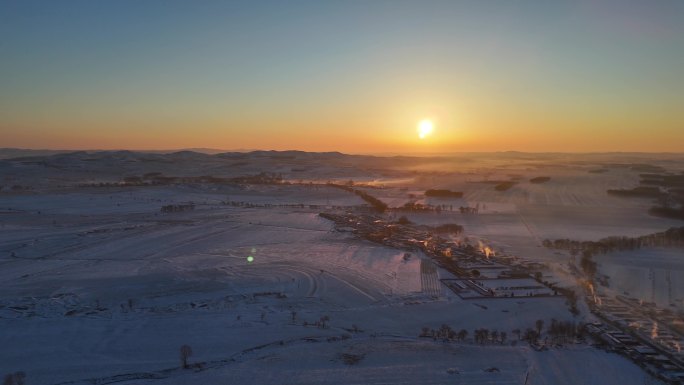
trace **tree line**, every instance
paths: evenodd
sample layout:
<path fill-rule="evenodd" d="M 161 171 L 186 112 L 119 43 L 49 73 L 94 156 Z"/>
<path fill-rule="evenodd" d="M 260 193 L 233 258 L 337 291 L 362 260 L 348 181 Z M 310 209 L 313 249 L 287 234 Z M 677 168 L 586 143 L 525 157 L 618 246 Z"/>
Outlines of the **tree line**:
<path fill-rule="evenodd" d="M 586 251 L 592 254 L 604 254 L 614 251 L 639 249 L 643 247 L 666 246 L 670 247 L 675 246 L 684 246 L 684 227 L 672 227 L 667 230 L 637 237 L 616 236 L 603 238 L 597 241 L 580 241 L 568 239 L 544 240 L 543 245 L 548 248 L 566 250 L 570 251 L 573 256 Z"/>
<path fill-rule="evenodd" d="M 538 344 L 544 335 L 544 343 L 550 343 L 559 344 L 572 342 L 577 338 L 582 337 L 583 333 L 582 325 L 572 321 L 559 321 L 553 318 L 546 330 L 546 335 L 543 334 L 545 322 L 540 319 L 535 321 L 534 325 L 524 330 L 518 329 L 511 330 L 511 334 L 517 338 L 511 342 L 523 341 L 533 344 Z M 439 328 L 435 329 L 426 326 L 422 327 L 419 337 L 426 338 L 431 338 L 436 341 L 439 340 L 446 342 L 462 342 L 466 341 L 469 335 L 472 335 L 472 341 L 477 344 L 483 345 L 492 344 L 505 344 L 508 338 L 508 334 L 504 331 L 499 331 L 495 329 L 481 328 L 474 329 L 471 334 L 467 329 L 461 329 L 457 331 L 446 324 L 442 324 Z"/>
<path fill-rule="evenodd" d="M 466 207 L 462 206 L 455 208 L 453 205 L 449 205 L 443 204 L 439 205 L 423 204 L 415 202 L 407 202 L 402 206 L 392 209 L 398 211 L 425 212 L 433 212 L 440 213 L 443 211 L 455 211 L 456 208 L 461 214 L 478 214 L 480 207 L 479 203 L 474 207 Z"/>
<path fill-rule="evenodd" d="M 355 194 L 365 201 L 378 212 L 381 213 L 385 212 L 389 206 L 387 204 L 369 194 L 361 190 L 355 189 L 352 186 L 329 183 L 326 185 L 333 187 L 341 189 Z"/>
<path fill-rule="evenodd" d="M 462 198 L 464 194 L 462 193 L 464 192 L 457 191 L 453 191 L 445 189 L 429 189 L 425 191 L 424 195 L 428 197 L 432 197 L 453 198 Z"/>
<path fill-rule="evenodd" d="M 160 211 L 163 213 L 178 212 L 191 211 L 195 209 L 195 205 L 192 203 L 188 204 L 168 205 L 166 205 L 162 206 Z"/>

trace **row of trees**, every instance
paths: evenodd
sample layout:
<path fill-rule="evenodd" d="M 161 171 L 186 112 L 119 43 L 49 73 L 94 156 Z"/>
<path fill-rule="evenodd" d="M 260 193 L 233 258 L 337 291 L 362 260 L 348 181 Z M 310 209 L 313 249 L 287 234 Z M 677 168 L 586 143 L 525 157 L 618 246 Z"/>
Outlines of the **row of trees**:
<path fill-rule="evenodd" d="M 449 224 L 444 224 L 436 226 L 429 227 L 429 230 L 437 234 L 461 234 L 464 230 L 463 226 L 453 223 L 447 223 Z"/>
<path fill-rule="evenodd" d="M 489 330 L 485 328 L 481 328 L 474 331 L 474 339 L 476 343 L 485 344 L 490 343 L 495 344 L 493 343 L 503 344 L 506 342 L 507 336 L 507 332 L 500 332 L 496 330 L 489 331 Z"/>
<path fill-rule="evenodd" d="M 581 256 L 579 265 L 587 280 L 592 284 L 595 282 L 598 269 L 597 264 L 593 259 L 593 255 L 598 254 L 603 254 L 615 251 L 626 250 L 635 250 L 643 247 L 664 246 L 684 246 L 684 227 L 674 227 L 662 232 L 654 233 L 637 237 L 609 237 L 601 239 L 598 241 L 581 241 L 566 239 L 547 240 L 542 241 L 544 246 L 555 249 L 568 250 L 573 257 L 581 253 Z M 578 311 L 576 305 L 576 299 L 573 295 L 573 301 L 571 304 L 571 311 L 575 315 Z M 607 286 L 607 281 L 598 281 Z"/>
<path fill-rule="evenodd" d="M 82 187 L 107 187 L 130 186 L 167 185 L 181 183 L 191 184 L 191 183 L 214 184 L 290 184 L 290 182 L 284 181 L 282 174 L 278 173 L 261 172 L 261 173 L 230 178 L 216 177 L 211 175 L 175 177 L 176 176 L 165 176 L 157 172 L 146 173 L 142 176 L 125 176 L 118 182 L 106 182 L 83 184 L 79 185 Z"/>
<path fill-rule="evenodd" d="M 440 204 L 442 205 L 423 204 L 415 202 L 408 202 L 401 206 L 393 210 L 402 211 L 427 212 L 433 212 L 440 213 L 443 211 L 454 211 L 456 209 L 462 214 L 476 214 L 479 212 L 480 206 L 478 203 L 476 207 L 469 207 L 460 206 L 457 208 L 452 205 Z"/>
<path fill-rule="evenodd" d="M 555 343 L 567 343 L 582 335 L 582 329 L 580 325 L 570 321 L 560 321 L 552 319 L 549 326 L 546 331 L 547 335 L 546 338 Z M 458 332 L 446 324 L 442 324 L 439 329 L 434 329 L 427 327 L 422 328 L 419 337 L 430 338 L 447 342 L 457 341 L 460 342 L 467 340 L 469 333 L 465 328 L 458 331 Z M 478 344 L 505 344 L 507 340 L 508 335 L 505 331 L 491 330 L 484 328 L 478 328 L 473 331 L 473 341 Z M 525 341 L 532 344 L 538 343 L 544 329 L 545 322 L 540 319 L 535 322 L 534 326 L 523 330 L 519 329 L 515 329 L 511 331 L 518 341 Z"/>
<path fill-rule="evenodd" d="M 449 326 L 443 323 L 439 329 L 432 329 L 428 327 L 423 327 L 418 337 L 425 337 L 432 338 L 436 340 L 439 339 L 445 341 L 463 341 L 467 338 L 468 334 L 468 330 L 462 329 L 457 332 Z"/>
<path fill-rule="evenodd" d="M 509 181 L 505 181 L 500 183 L 499 183 L 493 188 L 497 191 L 506 191 L 513 187 L 516 183 L 517 182 Z"/>
<path fill-rule="evenodd" d="M 161 212 L 164 213 L 177 212 L 190 211 L 194 210 L 195 206 L 192 202 L 191 204 L 165 205 L 161 207 Z"/>
<path fill-rule="evenodd" d="M 282 204 L 260 203 L 256 203 L 240 201 L 222 201 L 222 204 L 227 206 L 249 208 L 298 208 L 305 209 L 303 208 L 316 209 L 327 208 L 327 206 L 317 205 L 311 205 L 313 204 L 306 205 L 302 203 Z M 333 205 L 332 208 L 335 209 L 343 209 L 347 207 L 343 206 L 339 206 Z"/>
<path fill-rule="evenodd" d="M 436 226 L 428 226 L 424 225 L 419 227 L 431 233 L 438 234 L 455 234 L 457 235 L 462 233 L 464 229 L 463 226 L 453 223 L 449 223 Z M 396 223 L 402 225 L 412 225 L 413 223 L 405 216 L 401 216 Z"/>
<path fill-rule="evenodd" d="M 684 227 L 674 227 L 664 231 L 636 237 L 609 237 L 601 239 L 598 241 L 581 241 L 566 239 L 561 239 L 551 240 L 547 239 L 543 241 L 543 245 L 549 248 L 568 250 L 574 256 L 581 252 L 587 251 L 593 254 L 603 254 L 614 251 L 623 250 L 635 250 L 643 247 L 664 246 L 684 246 Z"/>
<path fill-rule="evenodd" d="M 430 338 L 447 342 L 455 341 L 460 342 L 465 341 L 470 333 L 465 329 L 458 330 L 458 332 L 446 324 L 442 324 L 439 329 L 432 329 L 428 327 L 422 327 L 419 337 Z M 472 334 L 474 342 L 480 344 L 504 344 L 507 339 L 507 333 L 503 331 L 499 332 L 498 330 L 490 330 L 486 328 L 479 328 L 474 330 Z M 520 330 L 517 329 L 513 331 L 514 335 L 517 331 L 519 336 Z"/>
<path fill-rule="evenodd" d="M 32 186 L 13 185 L 11 186 L 7 186 L 7 190 L 14 192 L 24 191 L 28 191 L 33 190 Z M 5 190 L 5 186 L 1 185 L 0 186 L 0 192 L 4 191 Z"/>
<path fill-rule="evenodd" d="M 547 176 L 542 176 L 538 177 L 535 177 L 530 179 L 530 182 L 538 184 L 548 182 L 551 178 Z"/>
<path fill-rule="evenodd" d="M 380 200 L 365 192 L 364 191 L 355 189 L 350 186 L 346 185 L 342 185 L 331 183 L 329 183 L 328 186 L 339 188 L 344 190 L 355 194 L 365 201 L 378 212 L 382 213 L 386 211 L 388 207 L 388 205 Z"/>
<path fill-rule="evenodd" d="M 577 337 L 581 337 L 583 333 L 583 328 L 578 324 L 574 322 L 568 321 L 560 321 L 552 319 L 548 329 L 548 334 L 551 338 L 553 342 L 558 343 L 563 343 L 574 340 Z"/>
<path fill-rule="evenodd" d="M 454 191 L 443 189 L 430 189 L 425 191 L 425 196 L 430 197 L 454 198 L 462 198 L 464 194 L 463 193 L 463 192 L 458 191 Z"/>
<path fill-rule="evenodd" d="M 587 279 L 593 283 L 597 270 L 597 264 L 593 261 L 592 257 L 593 257 L 591 252 L 587 250 L 582 252 L 582 256 L 580 260 L 580 266 L 587 277 Z"/>
<path fill-rule="evenodd" d="M 627 197 L 636 197 L 653 198 L 657 198 L 662 196 L 665 194 L 657 187 L 650 187 L 641 186 L 630 189 L 608 189 L 607 194 L 616 196 Z"/>
<path fill-rule="evenodd" d="M 442 206 L 435 206 L 428 204 L 422 204 L 414 202 L 407 202 L 402 206 L 395 209 L 401 211 L 407 211 L 422 212 L 429 211 L 442 212 Z"/>
<path fill-rule="evenodd" d="M 648 210 L 650 215 L 674 219 L 679 219 L 684 220 L 684 205 L 680 208 L 676 208 L 660 206 L 654 206 Z"/>
<path fill-rule="evenodd" d="M 317 327 L 323 329 L 329 328 L 329 324 L 330 318 L 328 315 L 323 315 L 317 320 L 313 322 L 305 321 L 303 321 L 302 325 L 306 327 L 311 326 Z M 292 312 L 292 321 L 294 324 L 296 317 L 296 312 Z"/>
<path fill-rule="evenodd" d="M 649 174 L 645 173 L 640 175 L 641 179 L 640 184 L 649 185 L 653 185 L 662 186 L 667 188 L 670 187 L 674 188 L 679 187 L 684 187 L 684 174 L 677 175 L 659 174 L 655 174 L 651 173 Z"/>

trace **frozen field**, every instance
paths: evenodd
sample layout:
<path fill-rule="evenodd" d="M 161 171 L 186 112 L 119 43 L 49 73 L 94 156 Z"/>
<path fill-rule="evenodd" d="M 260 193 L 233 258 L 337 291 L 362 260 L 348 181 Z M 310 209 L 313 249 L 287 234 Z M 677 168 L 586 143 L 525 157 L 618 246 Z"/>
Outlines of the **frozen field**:
<path fill-rule="evenodd" d="M 472 384 L 609 384 L 642 384 L 646 376 L 633 362 L 581 344 L 537 352 L 513 335 L 512 330 L 534 328 L 537 320 L 585 321 L 592 317 L 571 315 L 563 297 L 464 300 L 443 286 L 438 299 L 426 290 L 420 261 L 428 258 L 420 252 L 389 248 L 334 229 L 333 224 L 317 215 L 324 210 L 347 210 L 365 203 L 359 196 L 337 188 L 317 185 L 182 184 L 167 186 L 78 188 L 73 181 L 98 174 L 70 157 L 57 158 L 60 187 L 50 188 L 40 172 L 22 174 L 33 165 L 1 165 L 15 184 L 40 180 L 35 191 L 0 194 L 0 345 L 0 375 L 25 370 L 28 384 L 175 384 L 198 383 L 321 384 Z M 634 176 L 622 170 L 600 175 L 586 173 L 587 167 L 549 169 L 523 168 L 488 173 L 492 180 L 514 173 L 524 176 L 510 191 L 497 192 L 472 170 L 423 176 L 417 173 L 429 164 L 414 166 L 408 175 L 398 173 L 396 164 L 381 159 L 375 166 L 366 165 L 367 159 L 338 160 L 334 167 L 300 159 L 296 156 L 278 167 L 289 178 L 324 180 L 356 177 L 381 188 L 364 188 L 396 208 L 430 187 L 465 191 L 463 199 L 418 199 L 422 203 L 482 207 L 480 214 L 393 212 L 390 217 L 404 215 L 417 224 L 459 223 L 466 229 L 461 236 L 523 258 L 552 265 L 544 277 L 574 285 L 574 279 L 563 271 L 568 256 L 540 247 L 544 238 L 596 239 L 610 235 L 639 235 L 664 229 L 678 222 L 647 216 L 648 201 L 621 199 L 605 195 L 605 188 L 631 185 Z M 682 299 L 680 250 L 650 250 L 597 257 L 602 274 L 610 274 L 614 290 L 650 296 L 651 276 L 656 277 L 656 300 Z M 464 341 L 447 343 L 418 336 L 424 327 L 437 329 L 443 324 L 470 332 Z M 212 171 L 239 175 L 242 168 L 257 171 L 275 155 L 267 154 L 243 160 L 236 155 L 237 171 L 211 159 Z M 472 332 L 480 327 L 509 333 L 505 344 L 475 345 Z M 505 291 L 538 285 L 532 279 L 485 281 L 488 288 Z M 119 154 L 126 159 L 126 172 L 140 175 L 155 162 L 128 159 L 133 155 Z M 201 366 L 181 370 L 178 348 L 185 343 L 193 347 L 190 362 Z M 161 206 L 195 204 L 190 212 L 160 213 Z M 526 178 L 556 172 L 546 184 L 527 184 Z M 108 163 L 101 176 L 113 179 L 115 167 Z M 454 279 L 452 275 L 438 268 L 438 279 Z M 494 278 L 499 270 L 483 271 L 483 277 Z"/>
<path fill-rule="evenodd" d="M 599 267 L 599 272 L 610 277 L 610 289 L 620 294 L 650 302 L 655 302 L 662 307 L 671 307 L 684 308 L 684 251 L 679 249 L 659 248 L 651 248 L 638 250 L 617 252 L 596 257 Z"/>
<path fill-rule="evenodd" d="M 174 375 L 162 379 L 131 381 L 130 384 L 185 384 L 190 381 L 211 382 L 216 380 L 243 383 L 276 384 L 339 384 L 341 378 L 345 384 L 521 384 L 578 384 L 595 385 L 605 384 L 607 378 L 611 377 L 622 384 L 643 384 L 645 377 L 637 367 L 629 367 L 625 370 L 611 371 L 604 368 L 619 367 L 625 364 L 625 358 L 587 348 L 547 352 L 536 352 L 528 348 L 502 347 L 480 347 L 469 345 L 448 345 L 423 341 L 413 341 L 405 339 L 376 338 L 369 340 L 358 340 L 332 343 L 300 341 L 289 342 L 283 346 L 270 347 L 236 357 L 235 361 L 198 373 Z M 352 366 L 343 364 L 344 354 L 362 357 L 360 361 Z M 310 349 L 316 349 L 319 354 L 311 356 Z M 601 378 L 590 373 L 603 372 Z"/>

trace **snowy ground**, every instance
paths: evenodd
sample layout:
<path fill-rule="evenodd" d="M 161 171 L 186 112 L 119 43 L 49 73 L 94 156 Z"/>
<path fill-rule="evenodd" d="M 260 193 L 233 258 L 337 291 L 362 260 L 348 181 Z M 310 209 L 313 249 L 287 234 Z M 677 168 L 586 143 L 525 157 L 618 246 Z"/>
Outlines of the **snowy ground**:
<path fill-rule="evenodd" d="M 623 370 L 604 369 L 625 366 L 625 359 L 619 356 L 602 352 L 589 348 L 566 349 L 547 352 L 536 352 L 528 348 L 489 346 L 455 345 L 391 338 L 375 338 L 336 342 L 290 342 L 282 346 L 265 348 L 252 353 L 238 356 L 233 362 L 200 372 L 174 375 L 162 379 L 131 381 L 130 384 L 185 384 L 191 381 L 206 383 L 217 381 L 228 381 L 236 383 L 283 384 L 358 384 L 521 384 L 525 383 L 537 385 L 546 384 L 605 384 L 608 377 L 612 377 L 616 383 L 633 384 L 643 384 L 644 376 L 637 367 L 628 366 Z M 343 353 L 362 357 L 358 364 L 344 365 L 342 357 Z M 315 348 L 317 355 L 310 354 Z M 600 377 L 594 374 L 603 373 Z"/>
<path fill-rule="evenodd" d="M 648 248 L 640 250 L 621 251 L 595 257 L 599 267 L 599 273 L 609 276 L 610 289 L 616 293 L 650 302 L 656 302 L 659 307 L 684 308 L 684 251 L 678 249 L 664 248 Z"/>
<path fill-rule="evenodd" d="M 219 186 L 196 185 L 141 187 L 79 188 L 72 186 L 53 189 L 43 187 L 30 193 L 1 193 L 0 198 L 0 334 L 0 375 L 23 369 L 29 384 L 96 383 L 153 384 L 220 383 L 298 384 L 430 384 L 457 383 L 524 384 L 570 384 L 643 384 L 644 372 L 624 358 L 580 344 L 538 352 L 515 341 L 512 330 L 533 328 L 536 320 L 583 320 L 570 315 L 563 297 L 463 300 L 445 287 L 437 300 L 422 291 L 420 264 L 425 255 L 384 247 L 334 230 L 332 224 L 317 215 L 322 209 L 363 204 L 361 198 L 340 189 L 311 186 Z M 524 175 L 520 183 L 507 192 L 497 192 L 473 171 L 420 176 L 428 164 L 412 167 L 410 175 L 389 175 L 382 184 L 382 172 L 375 169 L 361 180 L 381 187 L 367 190 L 396 207 L 427 187 L 465 191 L 465 198 L 441 204 L 485 207 L 478 216 L 454 213 L 406 215 L 414 222 L 424 224 L 457 223 L 465 226 L 465 236 L 527 259 L 544 262 L 561 269 L 568 257 L 539 247 L 543 238 L 597 239 L 609 235 L 636 235 L 663 230 L 676 222 L 646 216 L 647 201 L 621 199 L 605 195 L 605 187 L 629 186 L 635 177 L 623 170 L 602 174 L 587 174 L 588 166 L 554 170 L 534 168 L 487 172 L 491 180 L 513 173 Z M 640 291 L 628 286 L 634 275 L 681 264 L 677 250 L 647 254 L 664 262 L 653 266 L 642 253 L 633 264 L 627 256 L 607 256 L 597 260 L 619 290 Z M 295 159 L 281 169 L 304 179 L 359 177 L 361 160 L 333 171 L 320 164 L 314 165 Z M 438 328 L 443 324 L 470 332 L 464 343 L 445 343 L 417 337 L 423 327 Z M 504 345 L 475 345 L 471 335 L 477 327 L 509 333 Z M 192 347 L 191 363 L 203 363 L 203 368 L 179 369 L 179 347 L 185 343 Z M 159 213 L 162 205 L 194 202 L 194 211 L 168 214 Z M 72 177 L 95 174 L 71 158 L 64 159 Z M 554 178 L 546 184 L 532 185 L 525 178 L 549 174 Z M 222 204 L 231 200 L 269 207 L 238 207 Z M 33 167 L 23 163 L 9 174 L 19 182 L 21 171 Z M 361 357 L 355 365 L 345 363 L 344 354 Z M 244 166 L 258 172 L 261 157 Z M 315 325 L 324 317 L 329 318 L 324 329 Z M 493 288 L 516 282 L 492 281 Z M 440 269 L 438 278 L 455 278 Z M 44 180 L 38 172 L 26 180 Z M 682 291 L 675 285 L 674 296 L 681 299 Z M 217 163 L 216 170 L 231 171 Z M 673 269 L 672 282 L 680 281 Z"/>

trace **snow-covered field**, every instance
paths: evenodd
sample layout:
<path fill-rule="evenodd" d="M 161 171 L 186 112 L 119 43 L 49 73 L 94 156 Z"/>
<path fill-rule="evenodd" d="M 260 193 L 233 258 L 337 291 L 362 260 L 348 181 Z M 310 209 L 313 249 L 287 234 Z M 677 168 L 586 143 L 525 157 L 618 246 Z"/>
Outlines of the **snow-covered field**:
<path fill-rule="evenodd" d="M 175 375 L 160 379 L 131 381 L 130 384 L 150 384 L 179 385 L 191 382 L 210 383 L 310 384 L 522 384 L 574 384 L 599 385 L 607 383 L 642 384 L 645 378 L 638 367 L 628 366 L 623 370 L 625 359 L 614 354 L 609 354 L 590 348 L 577 348 L 538 353 L 529 348 L 490 346 L 454 345 L 381 337 L 370 339 L 359 338 L 342 342 L 325 342 L 291 341 L 282 346 L 270 347 L 235 357 L 235 361 L 217 364 L 217 367 L 198 372 Z M 359 363 L 350 366 L 343 363 L 343 354 L 362 357 Z M 317 354 L 310 354 L 315 349 Z"/>
<path fill-rule="evenodd" d="M 599 267 L 599 273 L 609 276 L 610 289 L 620 294 L 650 302 L 655 302 L 661 307 L 671 307 L 684 308 L 684 250 L 671 248 L 646 248 L 646 249 L 616 252 L 595 257 Z"/>
<path fill-rule="evenodd" d="M 642 384 L 646 375 L 627 359 L 581 344 L 536 351 L 514 337 L 512 330 L 533 328 L 537 320 L 583 321 L 587 315 L 572 317 L 563 297 L 463 300 L 444 287 L 439 299 L 427 294 L 421 284 L 421 252 L 395 249 L 358 239 L 349 233 L 338 231 L 317 213 L 364 204 L 360 197 L 335 187 L 297 185 L 221 185 L 183 184 L 167 186 L 80 188 L 71 183 L 80 176 L 96 174 L 71 158 L 60 160 L 67 171 L 39 171 L 57 178 L 69 174 L 67 187 L 51 188 L 42 173 L 29 173 L 24 183 L 41 180 L 34 191 L 0 194 L 0 370 L 0 375 L 20 370 L 27 372 L 27 384 L 92 383 L 152 384 L 223 383 L 294 384 L 472 384 Z M 539 246 L 544 238 L 596 239 L 610 235 L 639 235 L 664 229 L 678 222 L 646 215 L 647 201 L 608 197 L 604 189 L 630 185 L 634 178 L 623 171 L 589 175 L 585 166 L 568 170 L 508 169 L 502 174 L 523 173 L 526 177 L 556 172 L 547 184 L 533 184 L 522 181 L 507 192 L 496 192 L 471 170 L 426 177 L 416 173 L 423 165 L 400 178 L 394 168 L 383 185 L 377 166 L 363 179 L 361 160 L 330 166 L 296 160 L 278 167 L 299 177 L 315 179 L 355 177 L 385 187 L 366 190 L 396 207 L 410 200 L 409 195 L 431 187 L 465 191 L 464 198 L 445 202 L 432 198 L 424 203 L 483 207 L 480 214 L 442 213 L 405 213 L 416 224 L 459 223 L 466 229 L 462 235 L 514 255 L 560 267 L 567 263 L 567 257 Z M 672 267 L 673 296 L 682 299 L 679 250 L 604 256 L 596 261 L 617 289 L 636 293 L 649 288 L 628 286 L 652 268 L 657 276 Z M 470 332 L 465 341 L 448 343 L 418 337 L 423 327 L 438 328 L 443 324 Z M 476 345 L 472 333 L 480 327 L 509 333 L 505 344 Z M 17 183 L 29 165 L 11 166 L 4 162 L 0 171 Z M 190 212 L 160 213 L 162 205 L 191 203 L 196 207 Z M 192 346 L 191 369 L 180 369 L 179 347 Z M 486 281 L 495 289 L 516 284 L 515 280 Z M 247 160 L 249 171 L 274 160 Z M 215 170 L 238 173 L 217 163 Z M 455 278 L 439 268 L 439 278 Z"/>

